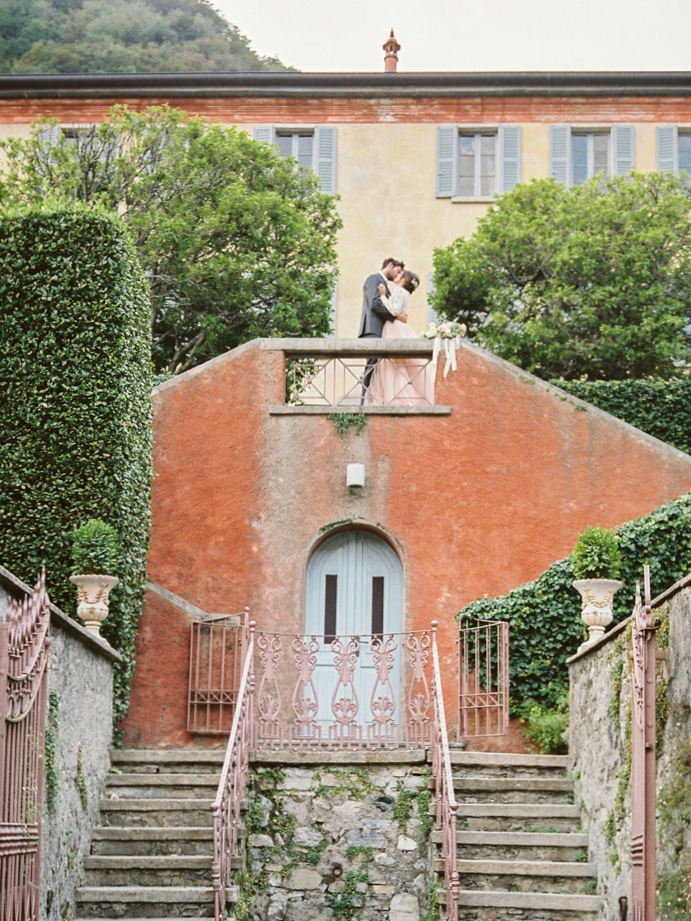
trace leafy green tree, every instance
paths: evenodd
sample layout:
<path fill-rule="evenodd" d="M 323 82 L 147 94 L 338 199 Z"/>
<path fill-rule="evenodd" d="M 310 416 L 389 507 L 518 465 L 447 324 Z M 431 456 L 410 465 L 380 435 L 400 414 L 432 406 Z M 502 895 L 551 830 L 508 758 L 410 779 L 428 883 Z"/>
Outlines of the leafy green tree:
<path fill-rule="evenodd" d="M 0 0 L 0 73 L 198 72 L 281 71 L 288 69 L 275 58 L 261 57 L 253 51 L 246 37 L 214 10 L 207 0 Z"/>
<path fill-rule="evenodd" d="M 3 143 L 6 159 L 5 171 L 0 176 L 0 204 L 5 206 L 35 204 L 51 198 L 99 203 L 117 212 L 130 230 L 150 282 L 153 353 L 158 371 L 178 372 L 258 336 L 319 336 L 330 332 L 331 302 L 335 278 L 335 237 L 341 225 L 333 197 L 321 193 L 317 177 L 268 145 L 253 140 L 243 131 L 184 116 L 181 111 L 164 108 L 137 113 L 118 106 L 104 123 L 66 134 L 50 121 L 35 125 L 30 139 L 11 139 Z"/>
<path fill-rule="evenodd" d="M 686 181 L 669 174 L 650 173 L 605 179 L 598 177 L 570 191 L 553 180 L 536 180 L 502 196 L 480 221 L 474 235 L 435 251 L 435 309 L 442 314 L 466 323 L 470 336 L 502 357 L 544 378 L 587 379 L 591 380 L 674 375 L 691 357 L 688 329 L 691 312 L 691 242 L 690 203 Z"/>

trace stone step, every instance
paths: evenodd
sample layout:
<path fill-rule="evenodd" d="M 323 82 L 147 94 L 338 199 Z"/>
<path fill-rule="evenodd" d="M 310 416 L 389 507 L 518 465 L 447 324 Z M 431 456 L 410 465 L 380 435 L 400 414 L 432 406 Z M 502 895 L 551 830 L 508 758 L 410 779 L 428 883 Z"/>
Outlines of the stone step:
<path fill-rule="evenodd" d="M 214 917 L 214 892 L 212 886 L 198 887 L 142 887 L 136 886 L 90 887 L 78 887 L 76 894 L 77 904 L 95 918 L 122 918 L 128 915 L 144 918 L 163 918 L 171 914 L 188 917 Z"/>
<path fill-rule="evenodd" d="M 209 799 L 215 796 L 220 777 L 220 772 L 198 774 L 177 772 L 171 773 L 133 773 L 109 774 L 106 781 L 106 788 L 115 793 L 118 797 L 183 798 L 192 798 Z"/>
<path fill-rule="evenodd" d="M 458 802 L 496 803 L 571 804 L 573 799 L 573 782 L 566 778 L 539 778 L 522 775 L 498 777 L 477 776 L 473 777 L 454 777 L 454 788 Z"/>
<path fill-rule="evenodd" d="M 476 803 L 462 803 L 457 807 L 458 827 L 469 830 L 536 831 L 572 832 L 580 822 L 580 811 L 577 806 L 554 804 Z"/>
<path fill-rule="evenodd" d="M 203 827 L 212 825 L 211 799 L 205 800 L 194 798 L 135 798 L 125 797 L 121 799 L 103 798 L 100 802 L 101 819 L 105 825 L 162 827 L 173 826 L 188 826 Z"/>
<path fill-rule="evenodd" d="M 462 859 L 541 861 L 557 861 L 578 862 L 588 845 L 588 835 L 580 833 L 501 832 L 495 831 L 475 831 L 457 830 L 457 858 Z M 442 838 L 441 831 L 436 830 L 432 832 L 432 840 L 436 843 L 441 843 Z"/>
<path fill-rule="evenodd" d="M 213 854 L 213 829 L 209 827 L 134 827 L 100 826 L 93 829 L 91 853 L 95 856 L 166 856 L 171 855 L 204 856 Z"/>
<path fill-rule="evenodd" d="M 85 874 L 84 885 L 90 887 L 137 886 L 200 886 L 209 885 L 211 877 L 212 854 L 202 856 L 176 855 L 154 856 L 89 856 L 84 861 Z"/>
<path fill-rule="evenodd" d="M 521 909 L 531 911 L 530 918 L 539 917 L 533 912 L 573 912 L 594 913 L 599 911 L 602 899 L 598 896 L 578 894 L 520 892 L 473 890 L 461 890 L 459 894 L 459 908 Z M 446 893 L 442 889 L 442 901 L 445 902 Z"/>
<path fill-rule="evenodd" d="M 502 776 L 512 775 L 518 771 L 525 775 L 563 777 L 568 767 L 568 756 L 527 754 L 492 752 L 472 752 L 451 750 L 450 757 L 454 775 L 461 776 L 478 773 L 485 775 Z"/>
<path fill-rule="evenodd" d="M 217 773 L 221 770 L 225 755 L 225 747 L 213 750 L 191 749 L 178 750 L 168 749 L 159 750 L 133 749 L 111 750 L 111 766 L 132 773 Z"/>
<path fill-rule="evenodd" d="M 553 892 L 565 894 L 582 894 L 585 888 L 596 875 L 596 865 L 588 863 L 576 863 L 541 861 L 458 860 L 458 869 L 461 888 L 469 890 L 485 890 L 531 892 Z M 443 860 L 439 859 L 434 863 L 438 872 L 443 872 L 444 867 Z"/>

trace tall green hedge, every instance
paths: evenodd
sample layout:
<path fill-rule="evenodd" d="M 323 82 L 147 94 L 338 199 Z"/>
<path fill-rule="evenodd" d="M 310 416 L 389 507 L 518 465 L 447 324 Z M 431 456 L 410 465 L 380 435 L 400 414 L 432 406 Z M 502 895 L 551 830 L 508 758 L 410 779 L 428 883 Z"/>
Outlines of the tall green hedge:
<path fill-rule="evenodd" d="M 559 698 L 568 688 L 567 658 L 575 653 L 583 638 L 583 626 L 580 619 L 581 598 L 571 584 L 574 578 L 571 556 L 555 563 L 534 581 L 497 598 L 482 598 L 468 605 L 459 612 L 459 620 L 504 620 L 510 623 L 510 676 L 512 705 L 533 700 L 548 706 L 556 706 Z M 659 508 L 647 516 L 622 525 L 617 530 L 622 559 L 620 579 L 625 585 L 615 596 L 614 624 L 630 615 L 634 604 L 636 580 L 642 581 L 643 563 L 650 563 L 653 596 L 660 593 L 688 572 L 691 567 L 691 493 Z"/>
<path fill-rule="evenodd" d="M 592 381 L 588 382 L 555 380 L 551 382 L 565 391 L 598 407 L 650 434 L 686 453 L 691 453 L 691 379 L 634 379 L 632 380 Z"/>
<path fill-rule="evenodd" d="M 133 248 L 117 218 L 91 208 L 47 206 L 40 210 L 6 213 L 0 217 L 0 563 L 32 585 L 41 566 L 45 564 L 50 598 L 66 612 L 75 616 L 76 593 L 69 580 L 73 530 L 92 518 L 101 518 L 117 529 L 122 549 L 118 572 L 121 582 L 112 595 L 111 612 L 103 627 L 103 635 L 125 656 L 115 675 L 115 719 L 121 718 L 127 710 L 137 620 L 141 608 L 149 527 L 152 435 L 150 342 L 146 285 Z"/>

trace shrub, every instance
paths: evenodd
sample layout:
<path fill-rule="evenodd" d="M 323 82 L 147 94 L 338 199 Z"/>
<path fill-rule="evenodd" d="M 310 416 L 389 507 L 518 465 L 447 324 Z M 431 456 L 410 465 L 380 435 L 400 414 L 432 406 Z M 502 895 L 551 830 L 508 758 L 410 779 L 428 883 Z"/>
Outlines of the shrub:
<path fill-rule="evenodd" d="M 574 576 L 572 556 L 556 562 L 535 580 L 494 599 L 482 598 L 464 607 L 457 616 L 464 621 L 479 619 L 508 621 L 510 628 L 510 674 L 512 706 L 516 708 L 529 699 L 550 708 L 556 707 L 561 696 L 568 688 L 567 658 L 575 653 L 582 640 L 581 599 L 571 586 Z M 642 580 L 642 566 L 647 562 L 650 566 L 653 595 L 661 592 L 688 572 L 691 555 L 691 494 L 686 494 L 641 518 L 615 528 L 621 555 L 621 578 L 624 585 L 614 597 L 614 623 L 619 622 L 631 613 L 635 598 L 636 581 Z"/>
<path fill-rule="evenodd" d="M 73 585 L 66 579 L 72 571 L 72 543 L 74 528 L 90 518 L 106 521 L 117 531 L 121 549 L 118 564 L 120 583 L 102 634 L 124 656 L 114 674 L 114 714 L 117 721 L 126 713 L 138 614 L 141 608 L 149 523 L 151 467 L 151 380 L 148 302 L 145 281 L 133 249 L 118 218 L 83 206 L 48 206 L 30 211 L 10 211 L 0 216 L 0 426 L 0 562 L 32 585 L 40 568 L 45 564 L 50 598 L 68 614 L 75 617 L 76 599 Z"/>
<path fill-rule="evenodd" d="M 568 710 L 568 697 L 563 695 L 554 709 L 546 707 L 534 701 L 529 701 L 519 708 L 519 716 L 526 725 L 524 733 L 526 740 L 537 748 L 540 753 L 547 754 L 563 754 L 568 752 L 568 742 L 566 735 L 568 728 L 569 715 Z"/>
<path fill-rule="evenodd" d="M 612 531 L 599 527 L 587 527 L 577 540 L 572 556 L 573 570 L 576 579 L 617 579 L 621 568 L 621 555 L 616 537 Z"/>
<path fill-rule="evenodd" d="M 691 378 L 665 380 L 661 379 L 637 379 L 590 382 L 554 380 L 550 382 L 576 397 L 580 398 L 686 453 L 691 453 Z"/>
<path fill-rule="evenodd" d="M 113 527 L 98 519 L 91 519 L 84 525 L 74 531 L 73 544 L 73 571 L 75 575 L 92 574 L 115 575 L 118 567 L 119 545 L 117 534 Z"/>

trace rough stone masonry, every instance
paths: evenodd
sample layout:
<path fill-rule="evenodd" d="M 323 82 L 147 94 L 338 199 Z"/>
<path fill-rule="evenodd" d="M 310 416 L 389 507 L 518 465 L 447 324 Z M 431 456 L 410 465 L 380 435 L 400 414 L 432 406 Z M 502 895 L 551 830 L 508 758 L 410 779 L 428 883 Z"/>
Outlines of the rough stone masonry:
<path fill-rule="evenodd" d="M 251 903 L 251 917 L 271 921 L 325 921 L 361 918 L 371 921 L 417 921 L 426 913 L 431 869 L 429 850 L 430 811 L 429 768 L 423 764 L 398 763 L 388 764 L 330 764 L 305 767 L 255 768 L 248 817 L 248 870 L 239 897 Z"/>

